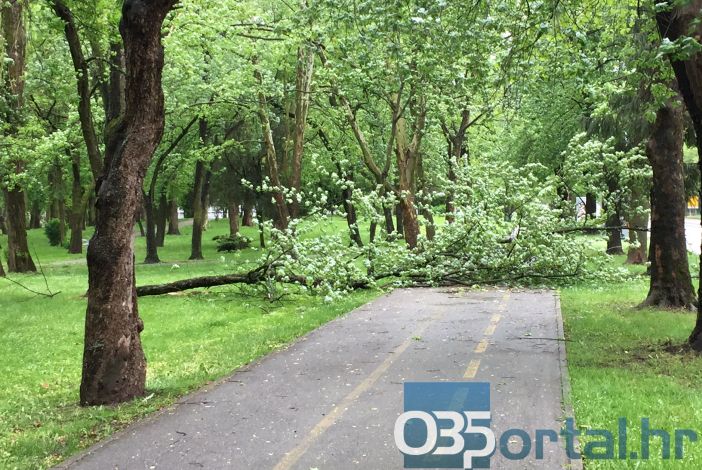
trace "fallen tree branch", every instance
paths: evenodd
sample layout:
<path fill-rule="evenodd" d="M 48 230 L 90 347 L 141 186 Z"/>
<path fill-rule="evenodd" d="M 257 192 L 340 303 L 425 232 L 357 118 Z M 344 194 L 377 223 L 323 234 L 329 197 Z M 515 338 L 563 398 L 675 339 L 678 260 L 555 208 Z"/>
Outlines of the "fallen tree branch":
<path fill-rule="evenodd" d="M 149 285 L 137 287 L 137 296 L 142 297 L 147 296 L 160 295 L 194 289 L 215 287 L 224 285 L 241 284 L 254 285 L 268 279 L 273 280 L 276 282 L 317 287 L 325 282 L 321 279 L 309 279 L 303 276 L 293 275 L 276 275 L 266 276 L 267 268 L 265 266 L 244 274 L 234 274 L 215 276 L 210 276 L 200 277 L 176 281 L 170 283 L 154 285 Z M 353 289 L 360 289 L 369 287 L 370 283 L 368 280 L 358 280 L 349 282 L 349 287 Z M 385 275 L 381 277 L 389 277 L 389 275 Z"/>

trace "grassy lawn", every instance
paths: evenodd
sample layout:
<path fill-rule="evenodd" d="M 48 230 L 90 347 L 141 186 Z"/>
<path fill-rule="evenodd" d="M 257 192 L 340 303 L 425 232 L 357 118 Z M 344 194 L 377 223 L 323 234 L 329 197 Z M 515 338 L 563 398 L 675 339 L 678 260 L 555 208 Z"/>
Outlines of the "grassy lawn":
<path fill-rule="evenodd" d="M 702 358 L 692 353 L 679 351 L 694 326 L 695 317 L 693 313 L 636 308 L 647 297 L 648 279 L 642 276 L 640 280 L 618 285 L 597 285 L 568 288 L 562 291 L 562 307 L 567 338 L 567 349 L 576 420 L 581 429 L 605 429 L 613 432 L 615 442 L 614 455 L 618 454 L 617 439 L 618 417 L 626 417 L 628 422 L 627 453 L 637 452 L 639 457 L 625 462 L 617 460 L 585 460 L 586 469 L 633 468 L 676 468 L 683 469 L 702 468 L 702 442 L 692 443 L 686 442 L 684 460 L 676 462 L 674 449 L 671 447 L 671 460 L 662 460 L 661 439 L 651 439 L 650 457 L 649 461 L 641 460 L 641 418 L 650 418 L 651 428 L 666 430 L 672 434 L 675 429 L 702 430 Z M 624 257 L 616 257 L 612 263 L 624 263 Z M 642 273 L 644 268 L 631 268 Z M 600 436 L 591 440 L 602 441 Z"/>
<path fill-rule="evenodd" d="M 167 406 L 185 393 L 228 374 L 234 369 L 287 344 L 299 336 L 377 296 L 379 291 L 360 292 L 328 305 L 321 297 L 292 295 L 273 305 L 232 286 L 178 295 L 142 298 L 139 305 L 145 328 L 142 337 L 148 361 L 147 398 L 121 406 L 83 409 L 77 406 L 80 381 L 87 272 L 83 255 L 68 255 L 65 249 L 50 247 L 42 231 L 34 230 L 29 233 L 30 249 L 43 266 L 51 290 L 62 292 L 53 298 L 38 297 L 0 278 L 0 367 L 0 468 L 44 468 L 55 464 L 142 416 Z M 246 270 L 261 252 L 253 249 L 234 254 L 218 254 L 212 236 L 229 233 L 226 221 L 212 222 L 202 241 L 206 261 L 188 262 L 191 227 L 183 227 L 181 236 L 169 236 L 159 254 L 164 264 L 136 266 L 138 285 L 164 282 L 194 276 Z M 45 290 L 41 275 L 12 275 L 15 279 L 36 290 Z M 336 221 L 313 229 L 313 234 L 344 230 L 344 220 Z M 137 238 L 137 262 L 144 258 L 144 238 Z M 244 227 L 245 233 L 257 242 L 257 231 Z"/>

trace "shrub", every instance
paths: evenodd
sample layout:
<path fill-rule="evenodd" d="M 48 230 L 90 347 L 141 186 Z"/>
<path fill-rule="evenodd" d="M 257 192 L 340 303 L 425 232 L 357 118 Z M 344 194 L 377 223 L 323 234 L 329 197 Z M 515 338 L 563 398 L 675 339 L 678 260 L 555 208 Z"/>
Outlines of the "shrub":
<path fill-rule="evenodd" d="M 220 252 L 230 252 L 245 249 L 250 247 L 251 241 L 252 240 L 247 237 L 237 233 L 233 236 L 227 237 L 215 237 L 218 244 L 217 251 Z"/>
<path fill-rule="evenodd" d="M 47 221 L 44 227 L 45 234 L 48 239 L 51 246 L 60 246 L 61 242 L 61 232 L 60 221 L 57 219 L 52 219 Z"/>

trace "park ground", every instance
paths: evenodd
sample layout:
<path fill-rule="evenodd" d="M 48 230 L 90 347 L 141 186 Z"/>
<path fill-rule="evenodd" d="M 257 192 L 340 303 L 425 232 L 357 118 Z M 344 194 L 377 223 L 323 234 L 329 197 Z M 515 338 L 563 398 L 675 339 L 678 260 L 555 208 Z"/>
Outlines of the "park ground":
<path fill-rule="evenodd" d="M 341 301 L 326 302 L 320 297 L 292 294 L 273 304 L 234 286 L 140 300 L 140 312 L 146 324 L 143 340 L 149 362 L 148 395 L 142 400 L 120 406 L 83 409 L 77 406 L 80 373 L 87 270 L 82 255 L 67 255 L 64 249 L 49 247 L 41 230 L 30 231 L 30 246 L 42 266 L 49 287 L 56 297 L 38 296 L 6 280 L 0 280 L 0 399 L 0 468 L 48 468 L 148 414 L 168 406 L 180 396 L 229 374 L 233 370 L 285 345 L 309 331 L 382 294 L 388 288 L 357 292 Z M 662 429 L 693 428 L 702 422 L 702 359 L 681 347 L 694 324 L 694 314 L 637 308 L 648 290 L 642 267 L 632 267 L 637 279 L 617 285 L 595 283 L 561 289 L 573 403 L 578 424 L 583 429 L 615 429 L 619 416 L 629 420 L 630 447 L 635 447 L 641 417 L 650 417 L 652 426 Z M 160 254 L 163 264 L 137 266 L 138 285 L 247 269 L 261 252 L 251 249 L 232 254 L 217 254 L 212 237 L 228 232 L 226 221 L 212 221 L 203 246 L 206 261 L 189 262 L 189 227 L 183 227 L 181 236 L 169 236 Z M 683 462 L 629 461 L 628 468 L 702 468 L 702 446 L 691 445 Z M 47 291 L 42 275 L 11 277 L 34 290 Z M 623 468 L 619 461 L 587 461 L 586 468 Z M 345 230 L 342 220 L 316 228 L 311 234 Z M 144 257 L 144 239 L 137 238 L 137 261 Z M 611 263 L 623 266 L 624 257 L 612 257 Z M 697 261 L 691 256 L 692 270 L 696 273 Z M 660 451 L 654 444 L 651 455 Z"/>

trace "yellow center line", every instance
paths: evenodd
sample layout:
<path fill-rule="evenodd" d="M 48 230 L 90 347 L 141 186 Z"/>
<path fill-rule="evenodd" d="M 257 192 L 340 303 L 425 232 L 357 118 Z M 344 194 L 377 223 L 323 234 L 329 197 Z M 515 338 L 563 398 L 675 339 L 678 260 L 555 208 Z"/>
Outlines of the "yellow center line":
<path fill-rule="evenodd" d="M 485 352 L 489 344 L 489 342 L 487 338 L 483 338 L 478 344 L 475 349 L 474 352 L 478 354 L 483 353 Z"/>
<path fill-rule="evenodd" d="M 469 379 L 474 379 L 478 371 L 480 364 L 480 360 L 471 360 L 466 371 L 464 375 L 464 378 Z"/>
<path fill-rule="evenodd" d="M 401 344 L 391 352 L 385 360 L 367 377 L 358 385 L 337 405 L 319 421 L 297 446 L 289 452 L 275 465 L 274 470 L 288 470 L 303 456 L 320 436 L 335 423 L 362 394 L 372 387 L 375 383 L 388 369 L 397 358 L 419 337 L 423 334 L 430 325 L 442 316 L 444 312 L 437 312 L 428 319 Z"/>
<path fill-rule="evenodd" d="M 489 325 L 486 328 L 484 332 L 483 338 L 476 346 L 474 350 L 474 354 L 481 354 L 485 352 L 489 345 L 489 340 L 487 337 L 494 335 L 497 327 L 502 318 L 501 313 L 496 313 L 491 316 Z M 464 379 L 474 379 L 476 376 L 480 366 L 480 359 L 472 359 L 469 363 L 464 375 Z M 506 291 L 501 300 L 501 303 L 498 308 L 498 312 L 505 312 L 507 308 L 507 302 L 510 296 L 510 292 Z"/>

